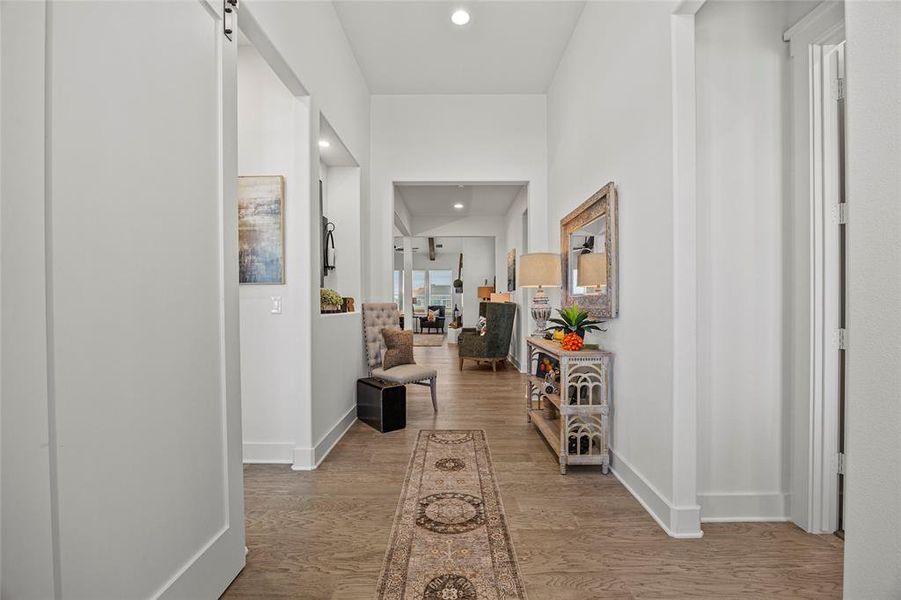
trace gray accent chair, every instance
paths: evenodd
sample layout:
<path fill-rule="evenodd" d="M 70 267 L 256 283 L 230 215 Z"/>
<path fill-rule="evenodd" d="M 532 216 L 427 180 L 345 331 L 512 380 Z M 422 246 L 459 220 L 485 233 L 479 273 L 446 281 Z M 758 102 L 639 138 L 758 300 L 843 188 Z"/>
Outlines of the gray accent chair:
<path fill-rule="evenodd" d="M 437 369 L 415 364 L 400 365 L 386 370 L 382 369 L 382 356 L 386 346 L 381 332 L 382 328 L 400 328 L 400 317 L 397 305 L 393 303 L 363 303 L 362 308 L 363 336 L 369 376 L 387 381 L 404 385 L 411 383 L 430 387 L 433 409 L 437 413 Z"/>
<path fill-rule="evenodd" d="M 475 328 L 464 328 L 458 339 L 459 365 L 462 372 L 464 360 L 473 360 L 479 362 L 490 362 L 494 371 L 496 371 L 497 363 L 506 361 L 508 356 L 516 313 L 517 304 L 510 302 L 480 302 L 479 314 L 487 318 L 487 328 L 486 335 L 481 336 Z"/>

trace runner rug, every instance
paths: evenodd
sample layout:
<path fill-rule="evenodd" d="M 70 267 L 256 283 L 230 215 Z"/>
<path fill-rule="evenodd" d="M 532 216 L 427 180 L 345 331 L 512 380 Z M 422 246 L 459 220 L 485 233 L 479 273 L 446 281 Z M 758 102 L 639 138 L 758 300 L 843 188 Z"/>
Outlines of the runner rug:
<path fill-rule="evenodd" d="M 402 492 L 378 589 L 378 600 L 506 600 L 526 598 L 506 523 L 484 433 L 480 430 L 422 430 L 419 434 Z"/>

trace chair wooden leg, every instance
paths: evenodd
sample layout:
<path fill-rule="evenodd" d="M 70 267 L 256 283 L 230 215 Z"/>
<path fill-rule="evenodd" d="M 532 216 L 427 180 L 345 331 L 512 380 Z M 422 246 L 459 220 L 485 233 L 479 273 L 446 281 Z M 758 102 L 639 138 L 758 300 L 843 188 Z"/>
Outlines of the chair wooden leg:
<path fill-rule="evenodd" d="M 497 369 L 497 362 L 496 360 L 492 360 L 491 362 L 492 366 L 492 370 L 496 373 Z"/>
<path fill-rule="evenodd" d="M 438 413 L 437 412 L 437 379 L 437 377 L 430 378 L 430 384 L 431 398 L 433 406 L 434 412 Z"/>
<path fill-rule="evenodd" d="M 459 370 L 461 371 L 463 370 L 464 358 L 461 357 L 459 360 Z"/>

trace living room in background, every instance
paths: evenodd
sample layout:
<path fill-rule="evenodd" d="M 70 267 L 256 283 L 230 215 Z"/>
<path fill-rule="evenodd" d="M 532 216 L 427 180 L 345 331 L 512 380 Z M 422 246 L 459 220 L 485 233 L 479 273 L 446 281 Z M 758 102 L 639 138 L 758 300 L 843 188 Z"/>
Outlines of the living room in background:
<path fill-rule="evenodd" d="M 429 282 L 429 296 L 428 305 L 433 306 L 442 305 L 448 312 L 453 309 L 452 299 L 453 289 L 452 287 L 453 275 L 451 270 L 430 270 L 428 274 Z"/>
<path fill-rule="evenodd" d="M 403 283 L 404 279 L 403 274 L 403 270 L 393 270 L 393 302 L 397 305 L 400 312 L 403 313 L 404 288 Z"/>

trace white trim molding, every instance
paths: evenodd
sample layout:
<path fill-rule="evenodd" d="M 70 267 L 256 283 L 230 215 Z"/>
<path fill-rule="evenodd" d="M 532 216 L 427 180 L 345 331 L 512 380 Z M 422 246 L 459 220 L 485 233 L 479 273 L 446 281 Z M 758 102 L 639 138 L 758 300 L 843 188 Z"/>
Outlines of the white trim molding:
<path fill-rule="evenodd" d="M 243 464 L 293 464 L 294 460 L 294 448 L 295 446 L 293 442 L 243 442 Z"/>
<path fill-rule="evenodd" d="M 356 408 L 354 404 L 312 448 L 294 448 L 294 460 L 291 470 L 300 471 L 315 470 L 357 420 L 356 415 Z"/>
<path fill-rule="evenodd" d="M 806 293 L 799 290 L 794 308 L 798 322 L 807 321 L 807 331 L 794 333 L 798 350 L 796 366 L 806 365 L 806 371 L 794 385 L 792 434 L 794 441 L 791 458 L 792 471 L 790 517 L 798 526 L 812 533 L 828 533 L 837 529 L 837 503 L 838 481 L 836 466 L 838 443 L 838 349 L 836 343 L 838 323 L 838 230 L 835 186 L 829 181 L 831 172 L 826 163 L 830 158 L 828 144 L 823 144 L 830 113 L 831 81 L 826 63 L 827 54 L 844 40 L 844 3 L 828 0 L 819 5 L 783 34 L 783 39 L 790 43 L 792 90 L 792 132 L 793 196 L 797 205 L 794 210 L 798 220 L 797 235 L 806 234 L 807 238 L 797 240 L 798 245 L 806 243 L 806 271 L 795 273 L 797 279 L 807 279 Z"/>
<path fill-rule="evenodd" d="M 675 506 L 664 495 L 627 461 L 610 448 L 611 460 L 610 469 L 613 474 L 669 536 L 678 539 L 697 539 L 702 537 L 703 533 L 697 524 L 700 520 L 700 506 L 694 504 L 685 506 Z"/>
<path fill-rule="evenodd" d="M 788 508 L 788 497 L 785 493 L 779 492 L 766 493 L 750 492 L 740 493 L 705 493 L 699 494 L 698 498 L 701 509 L 701 522 L 780 522 L 790 520 Z"/>
<path fill-rule="evenodd" d="M 686 509 L 671 509 L 670 525 L 679 537 L 701 537 L 700 511 L 697 505 L 697 458 L 698 366 L 697 227 L 698 218 L 696 197 L 697 179 L 696 117 L 697 108 L 695 64 L 695 14 L 704 2 L 682 2 L 679 9 L 685 12 L 671 15 L 673 154 L 673 366 L 672 420 L 673 424 L 672 472 L 673 505 Z"/>

